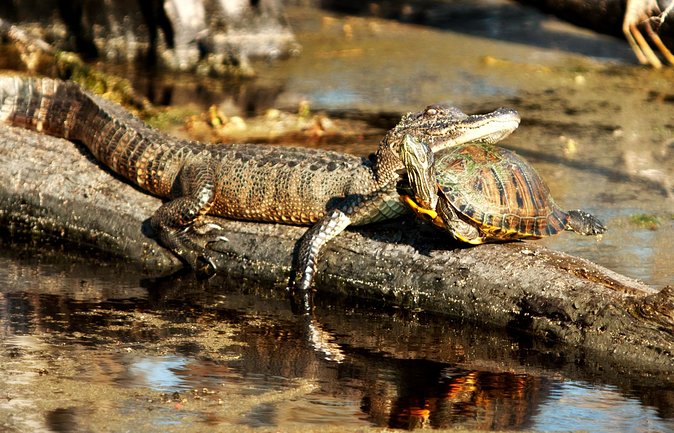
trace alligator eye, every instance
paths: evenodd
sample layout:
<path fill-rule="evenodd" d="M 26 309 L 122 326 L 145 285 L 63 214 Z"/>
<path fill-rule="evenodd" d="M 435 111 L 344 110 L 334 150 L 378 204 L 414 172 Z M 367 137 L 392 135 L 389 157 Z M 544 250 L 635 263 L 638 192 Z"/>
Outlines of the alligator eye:
<path fill-rule="evenodd" d="M 437 108 L 433 107 L 428 107 L 426 110 L 426 114 L 429 115 L 436 115 L 438 111 Z"/>

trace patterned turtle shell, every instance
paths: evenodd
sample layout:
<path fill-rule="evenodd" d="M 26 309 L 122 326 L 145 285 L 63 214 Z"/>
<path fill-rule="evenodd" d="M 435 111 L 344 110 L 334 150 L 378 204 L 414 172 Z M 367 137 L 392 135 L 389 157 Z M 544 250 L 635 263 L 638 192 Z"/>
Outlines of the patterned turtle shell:
<path fill-rule="evenodd" d="M 435 169 L 440 191 L 440 199 L 446 199 L 464 220 L 471 220 L 485 237 L 482 241 L 497 240 L 509 240 L 523 238 L 538 238 L 553 235 L 568 228 L 569 216 L 554 203 L 547 186 L 533 167 L 516 153 L 500 147 L 483 144 L 470 144 L 450 148 L 435 155 Z"/>

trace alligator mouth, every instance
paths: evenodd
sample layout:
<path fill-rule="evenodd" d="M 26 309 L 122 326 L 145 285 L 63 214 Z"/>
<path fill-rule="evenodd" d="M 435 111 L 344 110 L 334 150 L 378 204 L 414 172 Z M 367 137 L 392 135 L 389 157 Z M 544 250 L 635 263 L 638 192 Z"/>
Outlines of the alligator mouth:
<path fill-rule="evenodd" d="M 502 140 L 514 132 L 519 126 L 521 119 L 517 111 L 509 108 L 500 108 L 492 112 L 483 114 L 468 115 L 459 122 L 443 129 L 434 129 L 430 128 L 425 132 L 428 136 L 439 140 L 432 142 L 431 147 L 434 153 L 450 147 L 472 142 L 476 143 L 493 144 Z"/>
<path fill-rule="evenodd" d="M 475 115 L 470 115 L 459 125 L 462 132 L 459 137 L 466 142 L 470 142 L 474 141 L 478 142 L 491 144 L 500 141 L 508 136 L 516 130 L 520 123 L 521 119 L 517 111 L 507 108 L 500 108 L 490 113 Z"/>

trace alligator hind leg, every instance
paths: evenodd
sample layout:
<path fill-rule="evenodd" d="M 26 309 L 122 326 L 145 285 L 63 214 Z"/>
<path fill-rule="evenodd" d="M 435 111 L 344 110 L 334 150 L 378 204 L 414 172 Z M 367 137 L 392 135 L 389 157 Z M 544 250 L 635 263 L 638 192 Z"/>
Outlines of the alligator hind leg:
<path fill-rule="evenodd" d="M 203 237 L 209 232 L 217 232 L 220 227 L 214 227 L 212 223 L 199 225 L 200 218 L 208 212 L 214 201 L 214 173 L 210 164 L 198 163 L 191 164 L 188 162 L 180 172 L 176 180 L 174 188 L 177 198 L 163 204 L 154 214 L 150 220 L 151 225 L 161 243 L 173 252 L 200 274 L 209 276 L 215 273 L 216 267 L 212 254 L 203 246 L 196 242 L 194 238 Z"/>

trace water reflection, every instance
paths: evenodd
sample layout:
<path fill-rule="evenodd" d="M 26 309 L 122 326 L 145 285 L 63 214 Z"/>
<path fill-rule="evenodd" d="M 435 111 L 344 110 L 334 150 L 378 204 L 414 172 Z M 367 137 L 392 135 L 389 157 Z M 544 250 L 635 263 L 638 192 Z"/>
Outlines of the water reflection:
<path fill-rule="evenodd" d="M 642 428 L 673 429 L 674 387 L 663 378 L 644 378 L 616 371 L 609 361 L 563 347 L 543 346 L 518 336 L 456 324 L 430 317 L 410 317 L 400 312 L 381 313 L 331 300 L 319 300 L 319 318 L 347 354 L 344 363 L 326 362 L 304 339 L 301 324 L 294 320 L 285 298 L 272 290 L 232 282 L 231 287 L 195 281 L 190 276 L 157 280 L 141 280 L 128 271 L 122 275 L 113 267 L 101 267 L 96 263 L 68 263 L 68 273 L 55 262 L 1 258 L 0 263 L 0 380 L 8 398 L 0 401 L 0 417 L 7 417 L 19 430 L 38 425 L 56 432 L 77 429 L 96 431 L 142 418 L 144 422 L 130 427 L 135 431 L 156 431 L 157 426 L 174 426 L 182 431 L 198 431 L 208 426 L 282 427 L 292 425 L 311 431 L 324 424 L 347 428 L 374 426 L 404 429 L 462 427 L 483 430 L 550 430 L 579 428 L 595 431 L 637 431 Z M 22 412 L 22 407 L 36 408 L 30 415 Z"/>
<path fill-rule="evenodd" d="M 505 372 L 469 371 L 441 365 L 434 366 L 442 369 L 436 372 L 432 365 L 420 370 L 418 364 L 413 371 L 403 369 L 404 376 L 396 377 L 397 387 L 400 391 L 391 393 L 393 389 L 382 384 L 368 384 L 367 390 L 375 389 L 379 392 L 366 395 L 363 399 L 363 408 L 377 425 L 408 429 L 429 427 L 440 428 L 460 427 L 482 430 L 520 430 L 530 428 L 532 416 L 535 412 L 541 397 L 547 393 L 547 379 L 530 375 Z M 391 402 L 387 407 L 381 400 Z"/>
<path fill-rule="evenodd" d="M 188 390 L 192 387 L 181 378 L 183 372 L 187 367 L 189 360 L 184 357 L 169 355 L 170 356 L 141 358 L 130 363 L 129 368 L 129 378 L 128 383 L 146 387 L 154 390 L 166 392 L 177 390 Z"/>
<path fill-rule="evenodd" d="M 660 422 L 655 408 L 645 407 L 636 399 L 627 397 L 614 387 L 601 385 L 591 386 L 587 383 L 571 381 L 557 383 L 551 391 L 547 400 L 540 406 L 539 411 L 534 420 L 533 429 L 544 429 L 550 431 L 604 431 L 625 432 L 658 431 L 667 431 L 674 426 L 672 422 Z M 609 416 L 610 413 L 621 413 L 620 417 Z"/>

